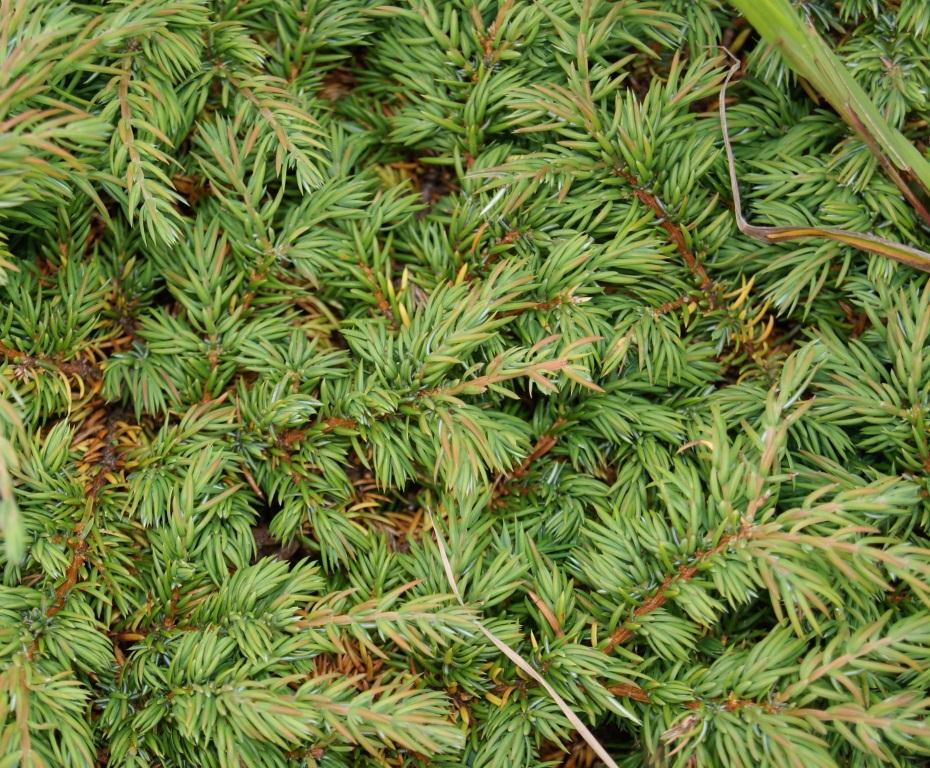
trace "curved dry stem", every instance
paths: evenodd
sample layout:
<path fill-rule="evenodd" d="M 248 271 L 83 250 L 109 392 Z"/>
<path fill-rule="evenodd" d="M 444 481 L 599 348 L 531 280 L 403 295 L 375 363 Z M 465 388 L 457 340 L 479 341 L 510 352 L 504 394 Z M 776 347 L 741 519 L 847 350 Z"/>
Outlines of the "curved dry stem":
<path fill-rule="evenodd" d="M 726 91 L 732 77 L 741 67 L 740 61 L 735 61 L 726 76 L 719 95 L 719 114 L 737 226 L 742 233 L 762 242 L 780 242 L 800 239 L 823 238 L 843 243 L 864 251 L 879 254 L 920 270 L 930 272 L 930 254 L 919 249 L 872 235 L 848 230 L 803 225 L 793 226 L 758 226 L 750 224 L 743 215 L 738 180 L 735 168 L 735 162 L 726 119 Z"/>

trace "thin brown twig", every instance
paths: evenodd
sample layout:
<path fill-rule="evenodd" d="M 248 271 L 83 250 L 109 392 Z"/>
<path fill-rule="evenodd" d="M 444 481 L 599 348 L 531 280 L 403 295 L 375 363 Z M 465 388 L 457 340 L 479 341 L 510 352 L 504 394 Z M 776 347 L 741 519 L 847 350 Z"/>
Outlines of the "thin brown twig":
<path fill-rule="evenodd" d="M 65 578 L 55 591 L 55 595 L 52 605 L 47 609 L 46 614 L 50 619 L 63 609 L 69 592 L 78 583 L 78 575 L 85 562 L 87 546 L 85 541 L 81 536 L 81 525 L 75 528 L 74 536 L 78 537 L 72 546 L 72 558 L 67 569 Z"/>
<path fill-rule="evenodd" d="M 701 262 L 688 247 L 686 239 L 682 230 L 669 216 L 662 202 L 653 194 L 641 186 L 637 178 L 626 169 L 618 168 L 615 172 L 628 182 L 636 198 L 652 212 L 692 274 L 699 279 L 702 292 L 713 302 L 715 300 L 714 293 L 714 284 Z"/>
<path fill-rule="evenodd" d="M 527 593 L 531 600 L 543 616 L 557 637 L 563 637 L 565 633 L 551 608 L 532 590 L 527 588 Z"/>
<path fill-rule="evenodd" d="M 669 313 L 685 305 L 698 300 L 701 296 L 695 296 L 686 294 L 680 296 L 673 300 L 664 303 L 660 305 L 653 310 L 653 317 L 657 318 Z"/>
<path fill-rule="evenodd" d="M 632 699 L 641 703 L 649 703 L 650 699 L 649 695 L 645 690 L 638 686 L 631 684 L 618 684 L 607 688 L 609 692 L 614 695 Z"/>
<path fill-rule="evenodd" d="M 507 474 L 502 474 L 497 477 L 492 488 L 492 498 L 497 498 L 502 495 L 508 483 L 525 476 L 528 472 L 532 464 L 549 453 L 557 443 L 559 439 L 553 434 L 565 423 L 565 419 L 558 417 L 547 432 L 538 438 L 531 451 L 516 469 Z"/>
<path fill-rule="evenodd" d="M 68 361 L 64 361 L 54 357 L 31 355 L 12 348 L 0 342 L 0 355 L 18 366 L 25 368 L 33 368 L 44 365 L 58 370 L 64 374 L 92 380 L 99 378 L 100 374 L 100 369 L 92 360 L 83 359 Z"/>
<path fill-rule="evenodd" d="M 378 284 L 377 279 L 371 267 L 365 264 L 360 262 L 359 266 L 372 286 L 372 292 L 379 310 L 388 319 L 389 327 L 395 331 L 397 327 L 395 318 L 392 309 L 383 292 Z"/>
<path fill-rule="evenodd" d="M 663 606 L 667 601 L 668 588 L 675 584 L 690 580 L 697 574 L 700 564 L 712 557 L 725 551 L 727 547 L 735 541 L 747 537 L 753 529 L 747 521 L 738 532 L 726 535 L 713 547 L 700 551 L 693 556 L 689 564 L 680 566 L 675 574 L 667 575 L 656 590 L 640 605 L 633 612 L 633 618 L 639 618 L 648 614 Z M 603 649 L 604 653 L 611 653 L 617 646 L 622 644 L 632 637 L 634 632 L 621 624 L 609 638 Z"/>

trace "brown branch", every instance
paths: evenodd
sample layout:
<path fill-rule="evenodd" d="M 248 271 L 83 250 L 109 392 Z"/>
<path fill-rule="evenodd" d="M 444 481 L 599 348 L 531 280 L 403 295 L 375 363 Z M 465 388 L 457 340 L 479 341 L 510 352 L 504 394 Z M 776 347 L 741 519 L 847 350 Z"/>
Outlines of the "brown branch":
<path fill-rule="evenodd" d="M 566 423 L 564 419 L 560 417 L 555 420 L 547 433 L 539 437 L 530 452 L 517 469 L 508 474 L 502 474 L 497 477 L 492 488 L 492 502 L 506 493 L 506 487 L 511 481 L 524 477 L 528 472 L 532 464 L 549 453 L 559 440 L 553 433 Z"/>
<path fill-rule="evenodd" d="M 347 419 L 339 417 L 329 417 L 324 420 L 323 425 L 324 425 L 323 432 L 329 432 L 339 428 L 354 429 L 358 427 L 358 422 L 353 419 Z"/>
<path fill-rule="evenodd" d="M 747 536 L 752 529 L 748 524 L 744 524 L 738 533 L 724 535 L 716 546 L 700 551 L 694 555 L 689 565 L 681 565 L 675 574 L 666 576 L 656 590 L 639 606 L 633 611 L 633 617 L 638 618 L 646 615 L 663 606 L 667 601 L 667 593 L 670 586 L 692 579 L 696 574 L 701 563 L 725 550 L 730 544 Z M 603 649 L 605 653 L 611 653 L 617 645 L 623 644 L 633 635 L 633 631 L 621 625 L 610 637 Z"/>
<path fill-rule="evenodd" d="M 635 197 L 652 212 L 692 274 L 699 279 L 701 289 L 711 302 L 715 303 L 714 284 L 700 261 L 688 247 L 683 231 L 669 216 L 660 200 L 654 195 L 642 187 L 636 177 L 626 169 L 618 168 L 615 172 L 629 183 Z"/>
<path fill-rule="evenodd" d="M 239 466 L 245 479 L 250 488 L 260 500 L 264 500 L 265 496 L 259 487 L 254 477 L 243 460 L 241 460 Z"/>
<path fill-rule="evenodd" d="M 524 460 L 521 464 L 510 476 L 510 478 L 516 478 L 523 477 L 528 471 L 532 463 L 548 454 L 556 444 L 559 439 L 552 434 L 567 422 L 565 419 L 560 417 L 555 420 L 547 433 L 543 435 L 538 439 L 529 455 Z"/>
<path fill-rule="evenodd" d="M 108 480 L 107 476 L 121 468 L 122 461 L 117 444 L 117 439 L 114 433 L 116 424 L 120 414 L 108 408 L 104 430 L 102 451 L 99 459 L 96 463 L 98 470 L 89 489 L 90 496 L 95 498 Z"/>
<path fill-rule="evenodd" d="M 396 321 L 393 314 L 391 307 L 378 284 L 377 279 L 372 269 L 367 265 L 360 262 L 359 266 L 372 286 L 372 292 L 378 307 L 382 314 L 388 319 L 389 327 L 393 330 L 397 329 Z"/>
<path fill-rule="evenodd" d="M 119 442 L 115 432 L 121 415 L 119 411 L 108 408 L 95 410 L 84 422 L 82 430 L 77 433 L 72 441 L 72 446 L 78 445 L 88 438 L 93 441 L 82 462 L 88 462 L 97 467 L 97 471 L 87 484 L 86 488 L 91 512 L 96 498 L 111 474 L 121 468 L 122 460 L 119 448 Z M 64 608 L 69 593 L 77 584 L 80 571 L 87 560 L 87 542 L 83 535 L 84 523 L 79 521 L 74 527 L 68 543 L 72 550 L 72 558 L 67 569 L 65 577 L 55 590 L 54 600 L 45 613 L 50 619 Z M 106 414 L 101 430 L 99 420 Z"/>
<path fill-rule="evenodd" d="M 88 360 L 64 361 L 54 357 L 36 356 L 28 354 L 12 348 L 0 342 L 0 355 L 15 364 L 17 368 L 30 369 L 41 366 L 56 368 L 64 374 L 92 380 L 98 379 L 100 375 L 99 367 L 94 363 Z"/>
<path fill-rule="evenodd" d="M 418 398 L 438 395 L 455 396 L 465 393 L 470 394 L 479 394 L 485 392 L 490 386 L 520 378 L 529 378 L 543 391 L 556 391 L 557 387 L 545 374 L 564 371 L 566 375 L 580 385 L 597 392 L 604 392 L 601 387 L 589 380 L 583 379 L 572 371 L 570 351 L 587 344 L 601 340 L 600 336 L 589 336 L 576 340 L 567 346 L 560 357 L 529 364 L 521 368 L 500 371 L 504 355 L 499 355 L 486 366 L 487 373 L 472 379 L 463 381 L 448 387 L 438 387 L 422 390 L 416 394 Z M 534 354 L 560 338 L 557 333 L 538 341 L 529 351 Z"/>
<path fill-rule="evenodd" d="M 748 708 L 759 708 L 771 713 L 781 710 L 783 706 L 777 703 L 765 702 L 759 702 L 749 699 L 741 699 L 732 694 L 725 698 L 706 700 L 695 699 L 685 702 L 683 706 L 687 709 L 694 710 L 706 705 L 721 707 L 728 712 L 732 712 Z M 607 688 L 608 692 L 614 695 L 630 699 L 645 704 L 650 703 L 651 699 L 648 692 L 642 688 L 633 684 L 622 683 Z"/>
<path fill-rule="evenodd" d="M 519 316 L 531 311 L 545 312 L 553 310 L 561 306 L 570 305 L 577 305 L 588 301 L 588 297 L 578 297 L 571 295 L 571 290 L 564 294 L 560 294 L 550 299 L 531 303 L 519 308 L 500 313 L 500 317 L 514 317 Z"/>
<path fill-rule="evenodd" d="M 86 541 L 82 538 L 78 538 L 76 542 L 72 545 L 73 555 L 68 567 L 64 581 L 56 588 L 54 601 L 45 614 L 50 618 L 54 616 L 63 609 L 68 593 L 77 584 L 79 572 L 86 559 Z M 80 536 L 81 528 L 80 523 L 75 529 L 75 536 Z"/>
<path fill-rule="evenodd" d="M 638 686 L 631 684 L 618 684 L 608 688 L 608 691 L 614 695 L 632 699 L 641 703 L 649 703 L 650 699 L 649 694 L 643 689 Z"/>
<path fill-rule="evenodd" d="M 657 318 L 669 313 L 693 301 L 697 301 L 700 297 L 685 294 L 675 299 L 664 303 L 660 305 L 653 310 L 653 317 Z"/>
<path fill-rule="evenodd" d="M 275 445 L 290 452 L 302 440 L 314 429 L 321 427 L 320 432 L 327 433 L 339 428 L 355 429 L 358 425 L 356 420 L 337 417 L 328 417 L 321 422 L 317 422 L 312 428 L 293 428 L 285 430 L 277 440 Z"/>
<path fill-rule="evenodd" d="M 174 586 L 172 590 L 171 597 L 166 611 L 166 615 L 162 623 L 164 628 L 171 629 L 175 627 L 176 619 L 177 606 L 180 599 L 180 591 L 178 586 Z"/>
<path fill-rule="evenodd" d="M 528 471 L 531 464 L 548 453 L 553 448 L 557 442 L 557 438 L 549 434 L 546 434 L 539 438 L 532 451 L 516 470 L 511 475 L 512 478 L 518 478 L 524 476 Z"/>
<path fill-rule="evenodd" d="M 564 637 L 564 632 L 557 618 L 551 608 L 534 592 L 531 589 L 527 589 L 527 593 L 533 603 L 542 614 L 551 628 L 558 637 Z"/>

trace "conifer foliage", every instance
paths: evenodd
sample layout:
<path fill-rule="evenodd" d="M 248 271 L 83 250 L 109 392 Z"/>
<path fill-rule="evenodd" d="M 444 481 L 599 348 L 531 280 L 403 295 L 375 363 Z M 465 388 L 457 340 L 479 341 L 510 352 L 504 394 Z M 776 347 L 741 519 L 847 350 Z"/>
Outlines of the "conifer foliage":
<path fill-rule="evenodd" d="M 930 234 L 861 138 L 725 4 L 715 0 L 295 0 L 1 0 L 0 8 L 0 746 L 1 768 L 395 766 L 502 768 L 595 765 L 594 755 L 546 691 L 499 652 L 478 624 L 514 648 L 577 713 L 620 766 L 919 766 L 930 754 L 930 284 L 923 273 L 833 240 L 757 243 L 736 230 L 716 102 L 733 52 L 743 66 L 728 91 L 728 121 L 747 217 L 761 225 L 820 225 L 860 231 L 928 250 Z M 802 9 L 889 121 L 925 154 L 930 107 L 930 7 L 922 0 L 809 0 Z M 436 537 L 441 535 L 463 602 L 453 596 Z"/>

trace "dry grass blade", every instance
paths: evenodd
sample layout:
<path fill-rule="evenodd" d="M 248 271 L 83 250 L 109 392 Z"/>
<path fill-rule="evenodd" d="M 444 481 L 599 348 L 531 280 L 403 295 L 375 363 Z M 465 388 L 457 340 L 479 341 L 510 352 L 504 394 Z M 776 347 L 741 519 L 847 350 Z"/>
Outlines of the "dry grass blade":
<path fill-rule="evenodd" d="M 740 63 L 736 62 L 731 66 L 719 93 L 719 114 L 737 225 L 741 232 L 762 242 L 780 242 L 800 239 L 823 238 L 850 245 L 861 250 L 885 256 L 917 269 L 930 272 L 930 254 L 914 247 L 884 239 L 870 234 L 832 228 L 815 227 L 806 225 L 792 226 L 758 226 L 750 224 L 743 215 L 740 194 L 733 153 L 726 120 L 726 91 L 731 78 L 740 69 Z"/>
<path fill-rule="evenodd" d="M 542 686 L 579 734 L 608 768 L 618 768 L 616 763 L 579 717 L 545 679 L 524 659 L 508 645 L 481 624 L 480 621 L 476 621 L 477 627 L 493 645 L 521 670 Z M 452 591 L 459 603 L 464 606 L 446 549 L 444 541 L 432 518 L 432 514 L 428 512 L 431 526 L 434 531 L 444 571 Z M 628 713 L 631 718 L 635 720 L 632 714 Z"/>

